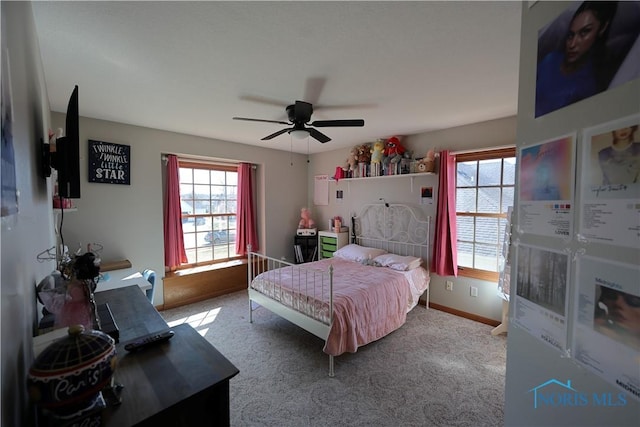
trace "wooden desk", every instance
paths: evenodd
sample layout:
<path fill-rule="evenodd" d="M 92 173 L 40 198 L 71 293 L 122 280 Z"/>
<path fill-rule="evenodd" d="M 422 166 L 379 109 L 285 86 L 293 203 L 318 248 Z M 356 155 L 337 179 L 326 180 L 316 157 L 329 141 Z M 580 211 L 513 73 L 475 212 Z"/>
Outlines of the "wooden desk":
<path fill-rule="evenodd" d="M 188 324 L 172 327 L 176 335 L 170 340 L 135 353 L 129 353 L 124 350 L 124 343 L 141 335 L 165 329 L 169 326 L 136 285 L 95 293 L 97 304 L 108 303 L 120 331 L 120 341 L 117 345 L 118 364 L 115 374 L 116 381 L 124 386 L 121 405 L 107 408 L 103 413 L 103 426 L 154 426 L 163 425 L 180 426 L 229 425 L 229 381 L 239 370 Z"/>

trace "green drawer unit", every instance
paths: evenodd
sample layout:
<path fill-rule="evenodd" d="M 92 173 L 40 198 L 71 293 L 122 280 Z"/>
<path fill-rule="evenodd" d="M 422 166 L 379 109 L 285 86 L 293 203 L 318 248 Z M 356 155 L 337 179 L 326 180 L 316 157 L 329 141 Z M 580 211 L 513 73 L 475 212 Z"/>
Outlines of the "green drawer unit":
<path fill-rule="evenodd" d="M 349 233 L 347 232 L 320 231 L 319 233 L 320 253 L 321 259 L 332 258 L 334 252 L 347 244 L 348 244 L 348 237 Z"/>
<path fill-rule="evenodd" d="M 330 250 L 330 249 L 334 251 L 337 250 L 337 239 L 334 237 L 321 236 L 321 240 L 323 247 L 323 249 Z"/>

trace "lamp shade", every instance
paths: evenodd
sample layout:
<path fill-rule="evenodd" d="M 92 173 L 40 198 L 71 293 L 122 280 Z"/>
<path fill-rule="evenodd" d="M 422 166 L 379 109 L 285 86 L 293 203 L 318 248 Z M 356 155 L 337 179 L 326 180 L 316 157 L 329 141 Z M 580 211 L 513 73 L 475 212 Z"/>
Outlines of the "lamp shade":
<path fill-rule="evenodd" d="M 309 136 L 309 132 L 306 130 L 294 130 L 290 132 L 291 136 L 297 139 L 304 139 L 308 137 Z"/>

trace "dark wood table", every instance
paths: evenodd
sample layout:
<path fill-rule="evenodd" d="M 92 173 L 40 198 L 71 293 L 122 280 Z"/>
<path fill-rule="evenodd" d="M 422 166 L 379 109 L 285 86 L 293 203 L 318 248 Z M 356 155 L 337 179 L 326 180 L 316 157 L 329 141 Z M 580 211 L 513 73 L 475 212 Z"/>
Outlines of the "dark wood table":
<path fill-rule="evenodd" d="M 115 374 L 115 380 L 124 386 L 121 394 L 122 402 L 119 406 L 111 406 L 103 411 L 103 426 L 145 426 L 149 425 L 194 426 L 214 426 L 229 425 L 229 380 L 239 373 L 238 369 L 187 323 L 171 328 L 175 333 L 172 339 L 137 352 L 130 353 L 123 349 L 126 342 L 142 335 L 167 329 L 168 325 L 142 292 L 137 285 L 95 293 L 96 304 L 108 303 L 121 335 L 117 348 L 118 365 Z"/>

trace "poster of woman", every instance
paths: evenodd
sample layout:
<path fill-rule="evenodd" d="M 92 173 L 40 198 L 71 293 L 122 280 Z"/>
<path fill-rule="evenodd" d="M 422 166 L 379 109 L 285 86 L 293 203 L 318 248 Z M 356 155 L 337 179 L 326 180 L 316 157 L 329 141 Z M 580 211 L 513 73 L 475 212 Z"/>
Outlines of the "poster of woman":
<path fill-rule="evenodd" d="M 580 232 L 585 238 L 604 243 L 629 247 L 640 247 L 640 115 L 633 115 L 585 129 L 582 136 L 582 172 L 581 176 L 582 202 Z"/>
<path fill-rule="evenodd" d="M 640 133 L 638 129 L 640 125 L 640 117 L 627 121 L 627 123 L 611 124 L 612 129 L 592 136 L 590 142 L 591 148 L 589 153 L 591 169 L 590 183 L 593 188 L 608 185 L 620 186 L 640 183 Z"/>
<path fill-rule="evenodd" d="M 639 77 L 640 71 L 638 64 L 640 52 L 640 1 L 586 1 L 578 2 L 567 9 L 551 22 L 538 31 L 538 45 L 536 79 L 535 118 L 544 115 L 600 93 Z"/>

